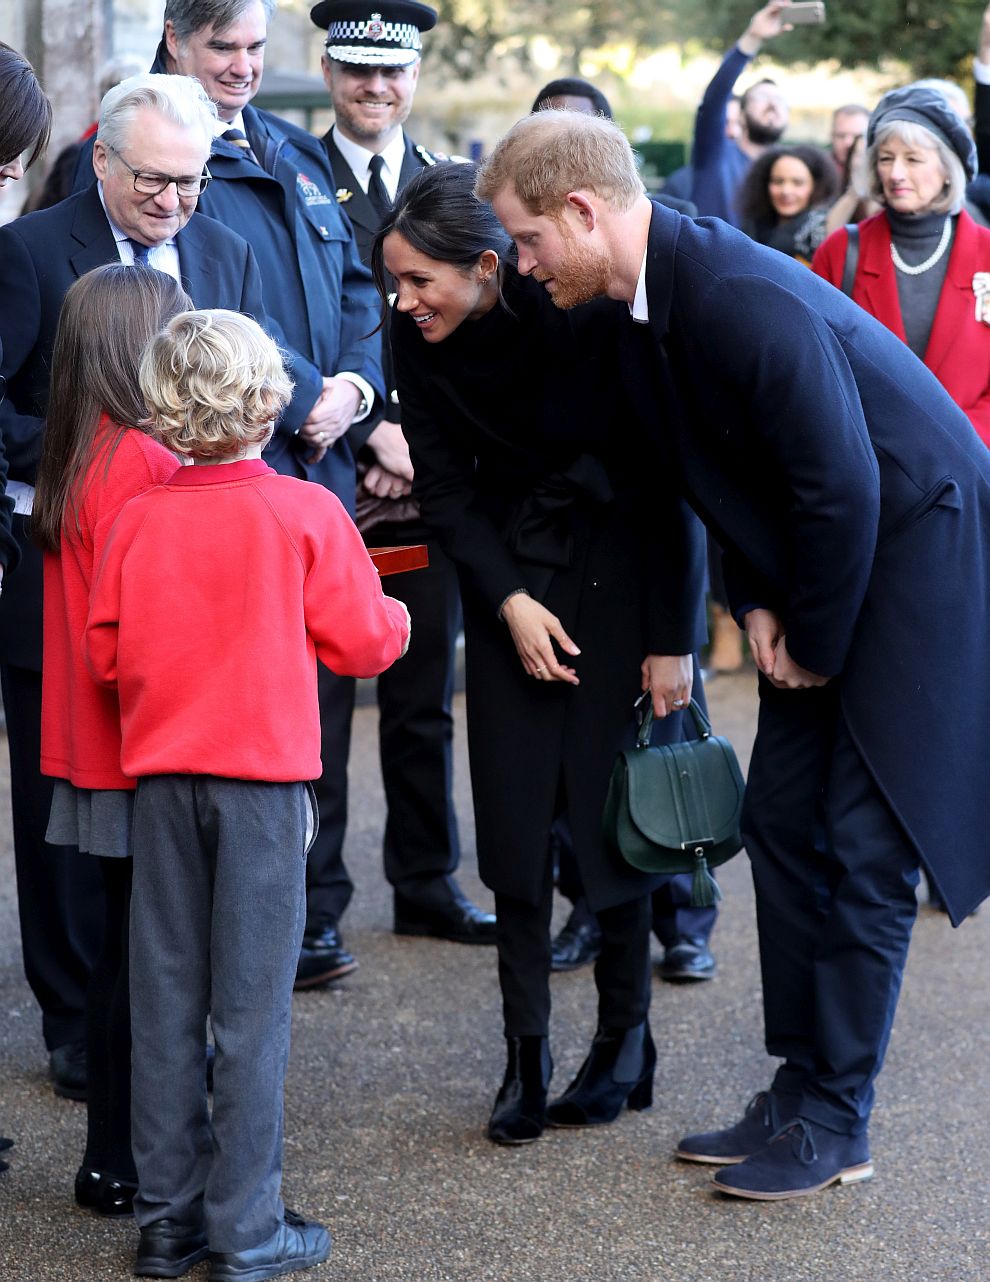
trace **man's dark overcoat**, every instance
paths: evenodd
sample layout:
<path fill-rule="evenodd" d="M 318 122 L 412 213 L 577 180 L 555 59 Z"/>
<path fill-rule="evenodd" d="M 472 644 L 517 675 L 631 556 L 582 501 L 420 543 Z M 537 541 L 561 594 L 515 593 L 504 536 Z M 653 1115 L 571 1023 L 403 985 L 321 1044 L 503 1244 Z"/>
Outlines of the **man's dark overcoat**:
<path fill-rule="evenodd" d="M 964 415 L 922 363 L 882 325 L 801 265 L 755 244 L 718 220 L 689 221 L 654 205 L 645 270 L 650 324 L 626 323 L 631 376 L 644 413 L 656 423 L 656 395 L 671 397 L 671 415 L 657 426 L 668 442 L 691 502 L 724 549 L 734 607 L 764 605 L 782 615 L 791 657 L 812 672 L 839 679 L 843 714 L 863 759 L 958 924 L 990 891 L 990 792 L 985 783 L 990 750 L 990 673 L 985 642 L 990 632 L 990 456 Z M 647 366 L 657 371 L 660 388 L 643 375 Z"/>

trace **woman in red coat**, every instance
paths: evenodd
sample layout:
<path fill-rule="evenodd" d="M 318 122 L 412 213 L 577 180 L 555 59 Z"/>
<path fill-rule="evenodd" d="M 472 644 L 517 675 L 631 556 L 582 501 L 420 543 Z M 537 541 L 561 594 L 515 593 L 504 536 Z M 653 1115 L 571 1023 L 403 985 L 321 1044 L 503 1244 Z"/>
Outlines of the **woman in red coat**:
<path fill-rule="evenodd" d="M 106 926 L 102 951 L 95 962 L 87 994 L 86 1032 L 88 1126 L 86 1151 L 74 1184 L 77 1203 L 105 1215 L 130 1215 L 136 1182 L 130 1139 L 130 1037 L 127 929 L 131 881 L 130 822 L 135 781 L 122 774 L 120 718 L 116 694 L 95 684 L 83 663 L 81 644 L 94 572 L 114 518 L 129 499 L 175 474 L 179 461 L 137 426 L 146 416 L 136 374 L 144 346 L 173 314 L 192 308 L 190 300 L 172 277 L 146 268 L 112 264 L 89 272 L 71 286 L 62 305 L 53 354 L 51 393 L 31 522 L 32 535 L 44 550 L 44 640 L 42 686 L 41 769 L 55 780 L 47 840 L 79 849 L 80 860 L 97 856 L 104 889 Z"/>
<path fill-rule="evenodd" d="M 967 415 L 984 442 L 990 446 L 990 231 L 977 225 L 962 208 L 965 184 L 976 172 L 976 149 L 968 127 L 936 91 L 912 85 L 886 94 L 868 122 L 867 140 L 871 193 L 884 205 L 881 212 L 858 225 L 858 254 L 846 227 L 834 232 L 819 248 L 812 263 L 815 272 L 839 287 L 911 347 Z"/>

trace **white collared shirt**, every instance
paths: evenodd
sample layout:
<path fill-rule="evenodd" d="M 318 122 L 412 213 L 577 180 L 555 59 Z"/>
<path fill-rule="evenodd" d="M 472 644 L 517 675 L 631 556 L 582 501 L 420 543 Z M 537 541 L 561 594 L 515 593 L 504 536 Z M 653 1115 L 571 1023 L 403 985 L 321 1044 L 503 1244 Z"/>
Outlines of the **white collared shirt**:
<path fill-rule="evenodd" d="M 180 284 L 182 283 L 177 248 L 174 238 L 149 248 L 148 266 L 169 275 Z M 123 264 L 133 266 L 135 259 L 134 250 L 127 235 L 113 221 L 106 209 L 102 180 L 97 185 L 99 197 L 115 240 L 120 260 Z"/>
<path fill-rule="evenodd" d="M 342 133 L 334 128 L 333 141 L 352 171 L 363 192 L 367 194 L 370 181 L 370 161 L 375 153 L 345 137 Z M 400 128 L 381 153 L 384 162 L 381 173 L 383 183 L 390 199 L 394 202 L 399 184 L 401 168 L 405 153 L 405 136 Z"/>
<path fill-rule="evenodd" d="M 629 307 L 631 317 L 634 322 L 642 324 L 649 324 L 649 310 L 646 283 L 647 250 L 645 250 L 637 284 L 636 292 L 632 303 Z"/>
<path fill-rule="evenodd" d="M 221 138 L 228 130 L 235 129 L 239 131 L 247 137 L 242 111 L 238 111 L 234 118 L 228 121 L 224 120 L 218 118 L 214 123 L 214 138 Z"/>

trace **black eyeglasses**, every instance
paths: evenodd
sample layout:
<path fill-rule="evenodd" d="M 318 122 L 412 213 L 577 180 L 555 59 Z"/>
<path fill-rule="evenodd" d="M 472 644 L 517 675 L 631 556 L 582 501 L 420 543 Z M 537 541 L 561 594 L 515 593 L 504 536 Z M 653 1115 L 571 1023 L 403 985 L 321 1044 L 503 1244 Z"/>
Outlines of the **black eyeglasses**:
<path fill-rule="evenodd" d="M 169 185 L 174 184 L 180 197 L 191 197 L 200 195 L 206 187 L 212 176 L 205 166 L 202 174 L 197 176 L 174 176 L 140 171 L 130 166 L 117 149 L 107 144 L 107 150 L 113 152 L 133 176 L 134 189 L 141 194 L 157 195 L 163 192 Z"/>

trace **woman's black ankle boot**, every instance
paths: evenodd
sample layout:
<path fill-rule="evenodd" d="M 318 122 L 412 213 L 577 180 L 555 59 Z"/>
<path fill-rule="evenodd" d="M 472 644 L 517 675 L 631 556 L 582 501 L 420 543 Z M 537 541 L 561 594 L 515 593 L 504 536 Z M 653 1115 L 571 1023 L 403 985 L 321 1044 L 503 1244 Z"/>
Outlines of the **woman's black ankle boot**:
<path fill-rule="evenodd" d="M 575 1078 L 562 1095 L 545 1109 L 546 1123 L 559 1127 L 579 1127 L 605 1124 L 614 1121 L 625 1104 L 634 1112 L 652 1107 L 653 1079 L 656 1063 L 656 1051 L 647 1020 L 631 1029 L 615 1029 L 599 1028 L 587 1057 Z"/>
<path fill-rule="evenodd" d="M 541 1136 L 544 1128 L 547 1091 L 552 1071 L 552 1064 L 547 1037 L 526 1036 L 522 1037 L 507 1037 L 507 1065 L 504 1080 L 497 1096 L 488 1126 L 488 1137 L 494 1142 L 505 1145 L 518 1145 L 534 1141 Z"/>

